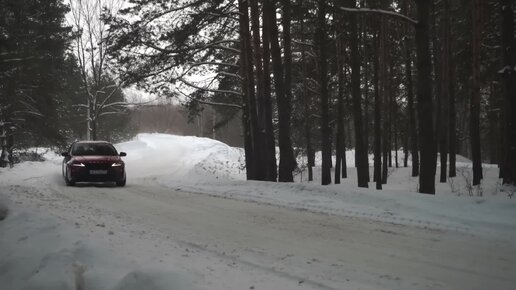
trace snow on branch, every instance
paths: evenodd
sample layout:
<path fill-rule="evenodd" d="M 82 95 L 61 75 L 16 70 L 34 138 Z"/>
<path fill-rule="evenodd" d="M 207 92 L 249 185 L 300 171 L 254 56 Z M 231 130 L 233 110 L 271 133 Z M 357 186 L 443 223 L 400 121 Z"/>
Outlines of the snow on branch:
<path fill-rule="evenodd" d="M 367 13 L 372 13 L 381 14 L 394 17 L 408 22 L 414 25 L 418 25 L 418 21 L 405 15 L 396 12 L 385 10 L 378 9 L 362 8 L 354 8 L 340 7 L 340 10 L 348 12 Z"/>
<path fill-rule="evenodd" d="M 307 42 L 295 41 L 297 40 L 292 40 L 292 43 L 297 44 L 303 46 L 307 46 L 313 48 L 317 48 L 315 47 L 317 46 L 312 43 Z"/>
<path fill-rule="evenodd" d="M 235 78 L 239 80 L 242 80 L 242 77 L 240 75 L 226 72 L 222 71 L 217 73 L 219 74 L 218 75 L 226 76 Z"/>
<path fill-rule="evenodd" d="M 191 67 L 205 65 L 212 65 L 227 66 L 237 68 L 239 68 L 239 66 L 240 65 L 231 63 L 215 62 L 199 62 L 197 63 L 193 63 L 191 66 Z"/>

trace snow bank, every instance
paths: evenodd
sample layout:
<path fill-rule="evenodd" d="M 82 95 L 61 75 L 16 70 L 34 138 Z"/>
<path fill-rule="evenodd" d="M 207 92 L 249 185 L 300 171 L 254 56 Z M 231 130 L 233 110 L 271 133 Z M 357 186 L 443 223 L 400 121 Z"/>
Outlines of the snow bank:
<path fill-rule="evenodd" d="M 161 290 L 177 289 L 181 290 L 192 289 L 199 289 L 188 279 L 189 275 L 179 272 L 174 272 L 174 267 L 169 265 L 167 271 L 157 268 L 150 268 L 145 263 L 145 258 L 139 258 L 135 247 L 120 247 L 115 253 L 106 238 L 110 234 L 100 235 L 95 230 L 83 231 L 78 220 L 73 228 L 67 223 L 36 209 L 27 210 L 15 205 L 9 218 L 0 223 L 0 290 L 16 290 L 20 289 L 33 290 L 127 290 L 138 289 Z M 120 253 L 128 253 L 128 256 L 121 256 Z M 87 235 L 88 232 L 93 233 L 97 235 Z"/>
<path fill-rule="evenodd" d="M 170 178 L 181 180 L 216 179 L 220 178 L 235 179 L 245 179 L 244 158 L 243 149 L 231 147 L 221 142 L 212 139 L 187 136 L 180 136 L 164 134 L 139 134 L 134 140 L 116 145 L 117 150 L 128 153 L 126 163 L 128 178 L 135 177 L 142 178 L 155 177 Z"/>

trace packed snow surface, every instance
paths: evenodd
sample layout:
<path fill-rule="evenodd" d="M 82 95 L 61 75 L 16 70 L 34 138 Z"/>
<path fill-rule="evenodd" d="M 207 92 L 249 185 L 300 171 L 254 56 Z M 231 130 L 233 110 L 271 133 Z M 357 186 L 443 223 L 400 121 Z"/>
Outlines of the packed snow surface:
<path fill-rule="evenodd" d="M 25 162 L 10 169 L 0 169 L 0 289 L 328 289 L 513 289 L 516 284 L 516 201 L 514 189 L 501 186 L 497 176 L 497 168 L 485 164 L 482 187 L 467 187 L 471 174 L 468 160 L 459 156 L 458 175 L 447 183 L 437 184 L 437 194 L 433 196 L 417 194 L 417 178 L 410 177 L 410 168 L 390 168 L 388 184 L 381 191 L 357 188 L 352 150 L 347 153 L 348 177 L 340 185 L 319 186 L 319 169 L 315 169 L 315 181 L 307 183 L 305 171 L 297 172 L 295 184 L 246 181 L 243 150 L 211 139 L 160 134 L 140 134 L 134 140 L 116 145 L 118 150 L 126 152 L 127 187 L 119 188 L 109 184 L 80 184 L 75 187 L 66 187 L 61 177 L 61 157 L 50 151 L 45 151 L 46 162 Z"/>

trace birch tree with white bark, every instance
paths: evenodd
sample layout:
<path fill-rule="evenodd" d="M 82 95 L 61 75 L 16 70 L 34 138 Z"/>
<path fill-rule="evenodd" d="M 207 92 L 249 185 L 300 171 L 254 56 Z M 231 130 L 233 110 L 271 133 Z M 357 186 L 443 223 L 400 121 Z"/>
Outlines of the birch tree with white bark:
<path fill-rule="evenodd" d="M 73 26 L 74 37 L 73 44 L 73 50 L 76 56 L 81 73 L 83 85 L 82 89 L 86 97 L 85 102 L 76 106 L 83 108 L 86 125 L 86 139 L 91 140 L 97 140 L 98 122 L 101 117 L 108 115 L 124 113 L 124 109 L 128 104 L 124 101 L 113 101 L 114 97 L 123 85 L 122 80 L 114 77 L 113 72 L 110 68 L 107 50 L 107 41 L 110 37 L 109 27 L 104 20 L 104 16 L 117 14 L 122 7 L 124 1 L 120 0 L 69 0 L 70 11 L 68 19 L 69 24 Z"/>

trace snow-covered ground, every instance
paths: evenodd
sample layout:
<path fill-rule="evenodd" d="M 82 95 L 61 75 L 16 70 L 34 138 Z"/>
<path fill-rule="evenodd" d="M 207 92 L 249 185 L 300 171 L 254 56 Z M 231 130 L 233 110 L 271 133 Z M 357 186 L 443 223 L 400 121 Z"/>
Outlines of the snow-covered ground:
<path fill-rule="evenodd" d="M 25 162 L 11 169 L 0 169 L 0 289 L 289 289 L 514 289 L 516 278 L 516 198 L 511 198 L 515 189 L 502 187 L 497 177 L 497 168 L 485 164 L 483 187 L 467 189 L 466 182 L 471 176 L 468 159 L 460 158 L 458 176 L 447 183 L 437 185 L 437 195 L 431 196 L 416 193 L 417 179 L 410 177 L 410 168 L 391 169 L 388 183 L 382 191 L 357 188 L 352 151 L 347 153 L 349 177 L 339 185 L 319 186 L 317 168 L 314 182 L 306 182 L 306 173 L 296 175 L 297 182 L 290 184 L 245 181 L 243 150 L 210 139 L 159 134 L 140 134 L 135 140 L 117 145 L 118 150 L 127 152 L 128 185 L 124 188 L 100 184 L 66 187 L 60 176 L 60 157 L 48 151 L 45 162 Z M 9 211 L 5 220 L 1 218 L 6 207 Z"/>

